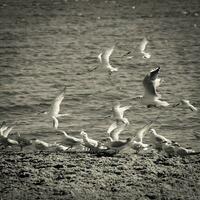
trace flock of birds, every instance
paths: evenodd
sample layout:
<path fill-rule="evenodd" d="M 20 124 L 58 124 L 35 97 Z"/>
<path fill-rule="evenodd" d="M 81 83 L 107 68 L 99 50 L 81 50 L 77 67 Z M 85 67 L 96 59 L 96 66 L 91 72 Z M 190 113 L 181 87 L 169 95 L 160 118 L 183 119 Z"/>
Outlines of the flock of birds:
<path fill-rule="evenodd" d="M 153 123 L 157 120 L 158 117 L 143 127 L 133 136 L 123 140 L 119 137 L 122 132 L 129 124 L 128 118 L 124 117 L 125 112 L 133 106 L 121 106 L 119 102 L 115 104 L 112 110 L 113 114 L 113 122 L 109 127 L 106 133 L 107 137 L 100 141 L 90 138 L 87 133 L 83 130 L 80 133 L 81 138 L 77 138 L 68 134 L 64 131 L 58 129 L 59 125 L 58 119 L 63 116 L 67 116 L 70 114 L 60 114 L 60 106 L 64 98 L 66 87 L 64 88 L 53 101 L 48 111 L 43 113 L 53 120 L 53 128 L 57 130 L 58 134 L 62 134 L 63 138 L 61 142 L 50 143 L 34 138 L 29 140 L 18 133 L 15 138 L 11 138 L 10 134 L 14 127 L 13 126 L 9 126 L 3 121 L 0 127 L 0 144 L 6 148 L 14 145 L 19 146 L 22 151 L 24 147 L 32 145 L 40 151 L 52 149 L 58 151 L 68 151 L 74 148 L 80 148 L 86 151 L 101 155 L 113 155 L 120 152 L 125 149 L 132 148 L 137 153 L 143 151 L 155 149 L 169 156 L 182 156 L 200 154 L 200 153 L 188 148 L 185 148 L 176 142 L 166 138 L 156 132 L 156 130 L 152 128 Z M 158 88 L 162 82 L 158 75 L 160 71 L 160 67 L 151 70 L 143 79 L 144 95 L 136 97 L 135 100 L 139 99 L 141 103 L 147 106 L 147 108 L 154 107 L 158 109 L 170 106 L 170 104 L 166 101 L 162 100 L 161 94 L 158 92 Z M 110 80 L 112 73 L 118 72 L 118 68 L 111 66 L 110 61 L 110 57 L 114 49 L 114 46 L 107 49 L 98 56 L 99 61 L 103 68 L 107 70 Z M 152 55 L 145 51 L 147 43 L 148 45 L 148 41 L 145 37 L 140 44 L 140 52 L 144 59 L 149 59 Z M 181 99 L 179 103 L 171 106 L 175 107 L 181 104 L 188 108 L 192 111 L 197 112 L 198 108 L 191 104 L 189 100 Z M 151 140 L 151 144 L 147 144 L 143 142 L 143 138 L 148 133 Z M 90 72 L 96 70 L 99 66 L 89 71 Z M 128 56 L 131 52 L 130 51 L 124 55 Z"/>

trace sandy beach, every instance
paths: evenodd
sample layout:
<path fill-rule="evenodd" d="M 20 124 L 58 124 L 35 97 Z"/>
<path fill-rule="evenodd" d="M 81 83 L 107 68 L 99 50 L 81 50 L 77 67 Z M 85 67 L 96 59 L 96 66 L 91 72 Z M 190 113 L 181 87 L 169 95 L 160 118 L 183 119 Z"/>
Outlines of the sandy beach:
<path fill-rule="evenodd" d="M 191 156 L 184 158 L 167 158 L 160 155 L 149 153 L 141 155 L 137 155 L 132 152 L 118 154 L 113 157 L 99 157 L 92 154 L 68 152 L 63 153 L 55 152 L 28 152 L 19 152 L 7 151 L 1 153 L 0 158 L 1 162 L 0 167 L 1 172 L 0 179 L 0 191 L 2 200 L 13 199 L 21 200 L 24 199 L 72 199 L 77 200 L 88 199 L 106 199 L 147 200 L 151 199 L 174 200 L 198 200 L 200 196 L 200 167 L 199 169 L 200 160 L 200 156 Z"/>

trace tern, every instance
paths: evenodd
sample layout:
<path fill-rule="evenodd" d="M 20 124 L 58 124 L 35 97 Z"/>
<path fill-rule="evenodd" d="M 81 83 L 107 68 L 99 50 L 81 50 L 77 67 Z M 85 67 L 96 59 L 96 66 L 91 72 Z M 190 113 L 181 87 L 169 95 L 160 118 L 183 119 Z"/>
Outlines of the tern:
<path fill-rule="evenodd" d="M 66 85 L 64 88 L 56 98 L 54 99 L 48 112 L 44 112 L 44 114 L 46 114 L 53 119 L 53 126 L 56 130 L 58 127 L 59 123 L 57 118 L 64 116 L 68 116 L 70 114 L 59 114 L 60 110 L 60 106 L 64 98 L 65 93 L 66 89 Z"/>
<path fill-rule="evenodd" d="M 123 124 L 125 123 L 122 124 L 118 126 L 113 130 L 109 133 L 108 134 L 112 139 L 114 141 L 118 141 L 119 139 L 119 134 L 124 130 L 127 125 L 128 124 Z"/>
<path fill-rule="evenodd" d="M 142 128 L 140 129 L 132 139 L 131 148 L 135 150 L 137 152 L 135 153 L 139 153 L 142 150 L 147 150 L 150 145 L 148 144 L 143 143 L 143 139 L 145 135 L 151 127 L 153 124 L 153 122 L 151 122 L 147 124 Z"/>
<path fill-rule="evenodd" d="M 124 117 L 124 112 L 132 107 L 130 106 L 119 107 L 121 106 L 119 102 L 113 107 L 112 111 L 113 109 L 113 116 L 115 121 L 111 125 L 108 129 L 107 132 L 109 134 L 115 129 L 116 129 L 118 124 L 121 122 L 127 125 L 129 125 L 129 123 L 128 119 Z"/>
<path fill-rule="evenodd" d="M 72 149 L 74 147 L 79 146 L 83 144 L 83 139 L 80 139 L 69 135 L 64 131 L 60 130 L 59 132 L 63 133 L 64 137 L 62 141 L 61 142 L 62 144 L 68 146 L 68 149 Z"/>
<path fill-rule="evenodd" d="M 87 148 L 91 149 L 95 147 L 98 147 L 99 146 L 99 142 L 96 140 L 94 140 L 88 137 L 88 134 L 84 131 L 82 130 L 80 134 L 82 136 L 84 144 L 83 145 Z"/>
<path fill-rule="evenodd" d="M 53 145 L 53 144 L 48 143 L 44 141 L 34 138 L 35 139 L 30 140 L 34 142 L 34 144 L 35 148 L 41 151 L 46 150 L 54 146 Z"/>
<path fill-rule="evenodd" d="M 143 96 L 136 97 L 136 99 L 139 98 L 143 104 L 147 105 L 148 108 L 153 107 L 165 107 L 169 106 L 169 103 L 165 101 L 160 100 L 161 96 L 157 91 L 157 89 L 159 86 L 161 82 L 161 79 L 158 78 L 158 74 L 160 70 L 160 67 L 158 67 L 150 71 L 150 73 L 146 75 L 143 81 L 143 85 L 145 90 L 145 92 Z"/>
<path fill-rule="evenodd" d="M 31 140 L 29 140 L 21 136 L 21 134 L 17 132 L 16 142 L 17 140 L 19 147 L 20 145 L 20 150 L 22 151 L 24 147 L 32 145 L 32 144 Z"/>
<path fill-rule="evenodd" d="M 131 142 L 132 140 L 131 138 L 127 138 L 124 142 L 124 140 L 113 141 L 111 137 L 109 137 L 107 138 L 111 141 L 107 144 L 107 148 L 110 149 L 115 150 L 117 153 L 126 148 L 130 147 Z"/>
<path fill-rule="evenodd" d="M 4 122 L 1 126 L 0 131 L 1 131 L 0 136 L 0 144 L 2 144 L 5 148 L 9 146 L 16 145 L 18 145 L 18 142 L 16 140 L 8 138 L 9 135 L 13 128 L 14 127 L 7 128 L 9 127 L 4 126 L 5 124 Z"/>
<path fill-rule="evenodd" d="M 150 129 L 150 136 L 152 140 L 154 148 L 158 150 L 159 151 L 163 150 L 162 149 L 163 144 L 166 143 L 171 144 L 172 142 L 172 141 L 168 139 L 161 135 L 157 134 L 158 133 L 154 130 L 156 129 Z"/>
<path fill-rule="evenodd" d="M 111 74 L 113 73 L 111 72 L 117 72 L 118 70 L 118 68 L 114 67 L 111 66 L 109 59 L 114 50 L 114 46 L 112 46 L 112 47 L 105 50 L 105 52 L 99 54 L 98 57 L 99 60 L 103 67 L 107 69 L 110 75 Z"/>
<path fill-rule="evenodd" d="M 175 145 L 176 149 L 175 148 L 176 152 L 176 155 L 179 156 L 184 157 L 182 156 L 192 155 L 196 155 L 200 154 L 200 152 L 197 152 L 191 149 L 189 149 L 179 146 Z"/>
<path fill-rule="evenodd" d="M 151 54 L 146 52 L 145 51 L 147 43 L 148 45 L 148 40 L 145 38 L 144 37 L 140 45 L 140 51 L 142 55 L 143 53 L 143 58 L 145 59 L 149 59 L 151 56 Z"/>
<path fill-rule="evenodd" d="M 176 105 L 174 106 L 183 105 L 188 108 L 192 111 L 198 111 L 198 108 L 192 105 L 189 100 L 183 99 Z"/>

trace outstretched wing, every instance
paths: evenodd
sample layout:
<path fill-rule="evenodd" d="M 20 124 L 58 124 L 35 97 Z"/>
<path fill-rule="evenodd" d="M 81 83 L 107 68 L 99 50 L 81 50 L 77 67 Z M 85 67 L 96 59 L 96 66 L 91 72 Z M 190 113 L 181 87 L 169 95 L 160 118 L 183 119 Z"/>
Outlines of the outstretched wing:
<path fill-rule="evenodd" d="M 3 132 L 3 136 L 7 138 L 11 131 L 12 131 L 13 127 L 11 127 L 7 129 Z"/>
<path fill-rule="evenodd" d="M 126 125 L 127 124 L 123 124 L 121 125 L 115 129 L 110 133 L 110 137 L 111 137 L 113 141 L 118 141 L 119 139 L 119 134 L 125 129 Z"/>
<path fill-rule="evenodd" d="M 113 52 L 114 48 L 114 46 L 113 46 L 110 48 L 106 49 L 104 53 L 102 55 L 102 61 L 104 65 L 110 65 L 109 60 L 110 57 Z"/>
<path fill-rule="evenodd" d="M 66 89 L 66 85 L 63 90 L 61 92 L 54 100 L 51 105 L 49 113 L 51 114 L 49 115 L 55 116 L 59 113 L 60 109 L 60 105 L 62 101 L 64 98 L 65 93 Z"/>
<path fill-rule="evenodd" d="M 144 79 L 143 81 L 143 85 L 145 89 L 145 93 L 147 93 L 149 95 L 155 96 L 159 96 L 159 95 L 156 90 L 156 89 L 159 85 L 158 81 L 156 81 L 161 79 L 157 79 L 160 68 L 161 67 L 157 67 L 157 68 L 152 70 L 150 73 L 151 74 L 147 74 Z"/>
<path fill-rule="evenodd" d="M 153 123 L 154 122 L 151 122 L 147 124 L 137 132 L 135 136 L 135 140 L 142 143 L 143 141 L 143 139 L 148 130 L 150 129 Z"/>
<path fill-rule="evenodd" d="M 115 122 L 111 124 L 107 131 L 108 134 L 110 135 L 110 134 L 113 130 L 117 128 L 117 122 Z"/>
<path fill-rule="evenodd" d="M 148 40 L 145 38 L 144 37 L 140 45 L 140 49 L 141 53 L 144 53 L 145 51 L 146 45 L 148 44 Z"/>

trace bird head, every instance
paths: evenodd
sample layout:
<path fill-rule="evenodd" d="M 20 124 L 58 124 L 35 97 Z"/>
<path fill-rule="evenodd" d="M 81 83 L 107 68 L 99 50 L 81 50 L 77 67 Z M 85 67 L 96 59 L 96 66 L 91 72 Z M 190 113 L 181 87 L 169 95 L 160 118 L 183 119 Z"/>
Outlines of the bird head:
<path fill-rule="evenodd" d="M 156 133 L 155 129 L 151 128 L 149 131 L 149 133 L 155 135 Z"/>
<path fill-rule="evenodd" d="M 87 134 L 83 129 L 80 134 L 81 136 L 85 136 L 86 138 Z"/>

